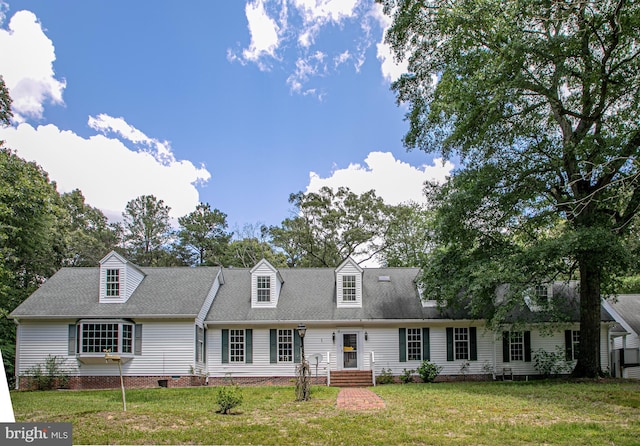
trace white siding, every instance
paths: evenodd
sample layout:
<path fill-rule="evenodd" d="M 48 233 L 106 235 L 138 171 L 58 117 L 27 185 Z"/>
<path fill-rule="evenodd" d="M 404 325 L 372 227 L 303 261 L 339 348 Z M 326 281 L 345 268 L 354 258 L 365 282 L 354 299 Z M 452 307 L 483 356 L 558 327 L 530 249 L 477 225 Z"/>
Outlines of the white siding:
<path fill-rule="evenodd" d="M 101 261 L 100 266 L 99 294 L 101 303 L 125 303 L 145 277 L 138 269 L 122 259 L 117 253 L 112 253 Z M 106 297 L 106 274 L 108 269 L 118 269 L 120 272 L 119 280 L 120 284 L 120 297 Z"/>
<path fill-rule="evenodd" d="M 143 322 L 142 341 L 142 354 L 123 364 L 123 374 L 133 376 L 160 375 L 188 375 L 195 358 L 195 331 L 193 321 L 172 322 L 160 321 Z M 17 353 L 20 357 L 18 374 L 25 373 L 29 368 L 44 362 L 48 355 L 57 356 L 65 359 L 65 368 L 71 376 L 118 375 L 118 368 L 113 364 L 83 364 L 73 355 L 68 355 L 68 325 L 76 322 L 71 320 L 58 322 L 24 322 L 18 326 L 19 346 Z"/>

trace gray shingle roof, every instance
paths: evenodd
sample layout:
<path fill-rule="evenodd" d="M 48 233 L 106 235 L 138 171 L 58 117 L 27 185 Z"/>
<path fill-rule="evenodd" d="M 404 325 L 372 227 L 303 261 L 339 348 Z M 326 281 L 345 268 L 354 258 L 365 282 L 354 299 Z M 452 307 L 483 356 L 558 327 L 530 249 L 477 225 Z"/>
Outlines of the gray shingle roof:
<path fill-rule="evenodd" d="M 435 319 L 450 318 L 445 314 L 441 314 L 437 308 L 423 308 L 419 300 L 415 280 L 419 270 L 415 268 L 369 268 L 364 270 L 362 308 L 336 308 L 335 270 L 329 268 L 281 269 L 280 273 L 284 282 L 282 286 L 277 308 L 251 308 L 250 269 L 224 269 L 225 284 L 221 287 L 205 320 L 210 323 L 219 322 L 235 322 L 286 321 L 290 322 L 313 321 L 361 321 L 407 319 Z M 390 281 L 379 282 L 378 276 L 389 276 Z"/>
<path fill-rule="evenodd" d="M 616 300 L 610 302 L 613 307 L 631 327 L 635 332 L 636 334 L 640 334 L 640 294 L 628 294 L 624 295 L 618 295 Z"/>
<path fill-rule="evenodd" d="M 15 318 L 44 317 L 143 317 L 195 317 L 199 312 L 220 268 L 183 268 L 138 268 L 147 275 L 126 303 L 99 304 L 99 268 L 62 268 L 11 313 Z"/>

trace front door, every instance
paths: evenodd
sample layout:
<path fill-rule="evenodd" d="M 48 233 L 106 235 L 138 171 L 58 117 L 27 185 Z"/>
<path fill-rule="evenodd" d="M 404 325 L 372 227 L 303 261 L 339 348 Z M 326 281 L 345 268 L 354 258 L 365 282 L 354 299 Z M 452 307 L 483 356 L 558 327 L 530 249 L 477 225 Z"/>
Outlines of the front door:
<path fill-rule="evenodd" d="M 343 366 L 345 369 L 350 368 L 358 368 L 358 344 L 357 339 L 358 337 L 356 333 L 343 333 Z"/>

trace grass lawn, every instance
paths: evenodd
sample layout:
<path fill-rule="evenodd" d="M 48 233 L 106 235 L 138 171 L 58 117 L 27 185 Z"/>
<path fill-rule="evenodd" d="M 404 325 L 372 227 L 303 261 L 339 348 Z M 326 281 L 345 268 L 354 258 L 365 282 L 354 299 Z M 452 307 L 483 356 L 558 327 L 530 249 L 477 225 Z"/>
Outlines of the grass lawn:
<path fill-rule="evenodd" d="M 13 392 L 11 396 L 17 421 L 73 422 L 73 442 L 84 444 L 309 444 L 384 445 L 407 444 L 450 445 L 539 445 L 640 445 L 640 382 L 539 382 L 506 383 L 454 383 L 387 385 L 371 388 L 385 401 L 386 407 L 378 411 L 356 412 L 336 409 L 337 388 L 313 387 L 311 402 L 295 402 L 294 387 L 241 387 L 244 400 L 235 415 L 218 415 L 215 402 L 216 388 L 127 390 L 127 412 L 123 412 L 120 391 L 79 391 Z"/>

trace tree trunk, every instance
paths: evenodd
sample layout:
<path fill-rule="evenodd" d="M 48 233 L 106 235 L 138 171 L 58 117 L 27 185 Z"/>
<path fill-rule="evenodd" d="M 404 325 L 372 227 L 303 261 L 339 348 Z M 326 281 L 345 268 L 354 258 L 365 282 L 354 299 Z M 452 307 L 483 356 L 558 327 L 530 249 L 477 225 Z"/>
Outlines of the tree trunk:
<path fill-rule="evenodd" d="M 598 264 L 597 253 L 583 253 L 578 260 L 580 269 L 580 338 L 577 364 L 572 374 L 575 377 L 595 378 L 601 375 L 600 354 L 601 310 L 600 282 L 601 274 L 601 268 Z"/>

